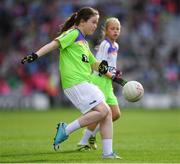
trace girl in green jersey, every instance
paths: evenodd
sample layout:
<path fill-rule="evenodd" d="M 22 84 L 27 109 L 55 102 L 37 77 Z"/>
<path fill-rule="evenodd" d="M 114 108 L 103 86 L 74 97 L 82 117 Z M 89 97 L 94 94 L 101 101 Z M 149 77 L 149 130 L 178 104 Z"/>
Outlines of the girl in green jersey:
<path fill-rule="evenodd" d="M 89 7 L 81 8 L 78 12 L 72 14 L 67 20 L 63 26 L 61 32 L 60 36 L 55 39 L 41 48 L 36 52 L 23 58 L 21 62 L 24 63 L 28 62 L 29 63 L 46 54 L 55 49 L 59 48 L 60 52 L 60 65 L 59 69 L 61 77 L 62 86 L 65 94 L 70 100 L 81 112 L 82 116 L 72 122 L 68 124 L 60 122 L 57 127 L 57 131 L 55 136 L 53 145 L 55 150 L 59 149 L 59 144 L 68 138 L 71 133 L 80 128 L 88 126 L 95 123 L 98 123 L 100 127 L 100 131 L 102 139 L 102 150 L 103 148 L 102 158 L 121 158 L 113 152 L 112 143 L 112 117 L 111 112 L 109 106 L 105 103 L 103 94 L 98 87 L 91 83 L 90 80 L 92 69 L 102 74 L 106 74 L 107 76 L 112 77 L 112 74 L 108 70 L 108 66 L 107 61 L 98 62 L 91 52 L 87 42 L 84 36 L 93 34 L 96 29 L 99 18 L 99 14 L 97 10 Z"/>

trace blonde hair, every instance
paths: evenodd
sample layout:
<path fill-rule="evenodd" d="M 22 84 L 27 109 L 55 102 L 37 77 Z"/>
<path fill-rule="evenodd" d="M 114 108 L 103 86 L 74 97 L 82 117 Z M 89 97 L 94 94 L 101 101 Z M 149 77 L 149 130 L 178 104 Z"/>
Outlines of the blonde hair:
<path fill-rule="evenodd" d="M 102 32 L 101 30 L 102 34 L 102 40 L 105 39 L 106 35 L 105 32 L 107 29 L 110 22 L 118 22 L 121 26 L 120 20 L 119 22 L 118 18 L 114 17 L 109 17 L 111 18 L 107 18 L 103 26 L 102 27 Z"/>

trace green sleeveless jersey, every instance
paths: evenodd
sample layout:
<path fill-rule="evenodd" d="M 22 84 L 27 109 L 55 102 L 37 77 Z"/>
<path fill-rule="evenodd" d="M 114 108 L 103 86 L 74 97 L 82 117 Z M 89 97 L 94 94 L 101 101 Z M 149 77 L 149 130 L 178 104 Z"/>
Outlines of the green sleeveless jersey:
<path fill-rule="evenodd" d="M 59 67 L 61 78 L 62 85 L 63 89 L 72 87 L 73 86 L 81 83 L 84 82 L 90 81 L 90 77 L 92 72 L 91 65 L 95 63 L 97 61 L 93 54 L 91 52 L 88 44 L 80 30 L 76 29 L 71 29 L 63 33 L 57 38 L 55 39 L 59 41 L 60 47 L 60 56 Z"/>

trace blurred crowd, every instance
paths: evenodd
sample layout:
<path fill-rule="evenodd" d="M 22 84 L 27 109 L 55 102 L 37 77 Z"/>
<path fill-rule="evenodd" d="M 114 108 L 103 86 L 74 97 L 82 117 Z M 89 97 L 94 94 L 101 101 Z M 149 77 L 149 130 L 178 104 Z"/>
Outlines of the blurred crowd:
<path fill-rule="evenodd" d="M 118 42 L 120 46 L 118 58 L 118 66 L 123 72 L 123 77 L 129 80 L 138 80 L 143 84 L 146 92 L 153 93 L 164 93 L 175 94 L 180 93 L 180 0 L 98 0 L 89 0 L 85 1 L 81 0 L 33 0 L 29 1 L 25 0 L 0 0 L 0 63 L 1 67 L 0 72 L 0 96 L 7 95 L 12 93 L 21 94 L 25 96 L 37 92 L 43 93 L 51 97 L 61 94 L 60 81 L 58 66 L 59 52 L 55 51 L 31 64 L 22 65 L 19 60 L 24 56 L 38 49 L 58 36 L 58 32 L 61 24 L 74 12 L 84 6 L 91 6 L 99 10 L 100 16 L 100 21 L 97 29 L 94 35 L 88 38 L 91 49 L 95 54 L 95 48 L 100 42 L 102 26 L 105 19 L 112 16 L 116 17 L 121 21 L 122 29 Z"/>

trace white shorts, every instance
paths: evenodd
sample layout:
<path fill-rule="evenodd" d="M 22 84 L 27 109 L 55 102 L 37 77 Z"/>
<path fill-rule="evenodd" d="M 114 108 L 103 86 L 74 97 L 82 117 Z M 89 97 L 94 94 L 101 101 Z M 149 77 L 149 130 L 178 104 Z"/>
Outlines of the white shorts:
<path fill-rule="evenodd" d="M 75 107 L 79 109 L 81 113 L 85 114 L 86 113 L 99 104 L 104 101 L 104 96 L 100 89 L 95 85 L 87 82 L 85 82 L 74 86 L 70 88 L 64 89 L 64 92 L 65 94 L 68 98 L 73 103 Z"/>

